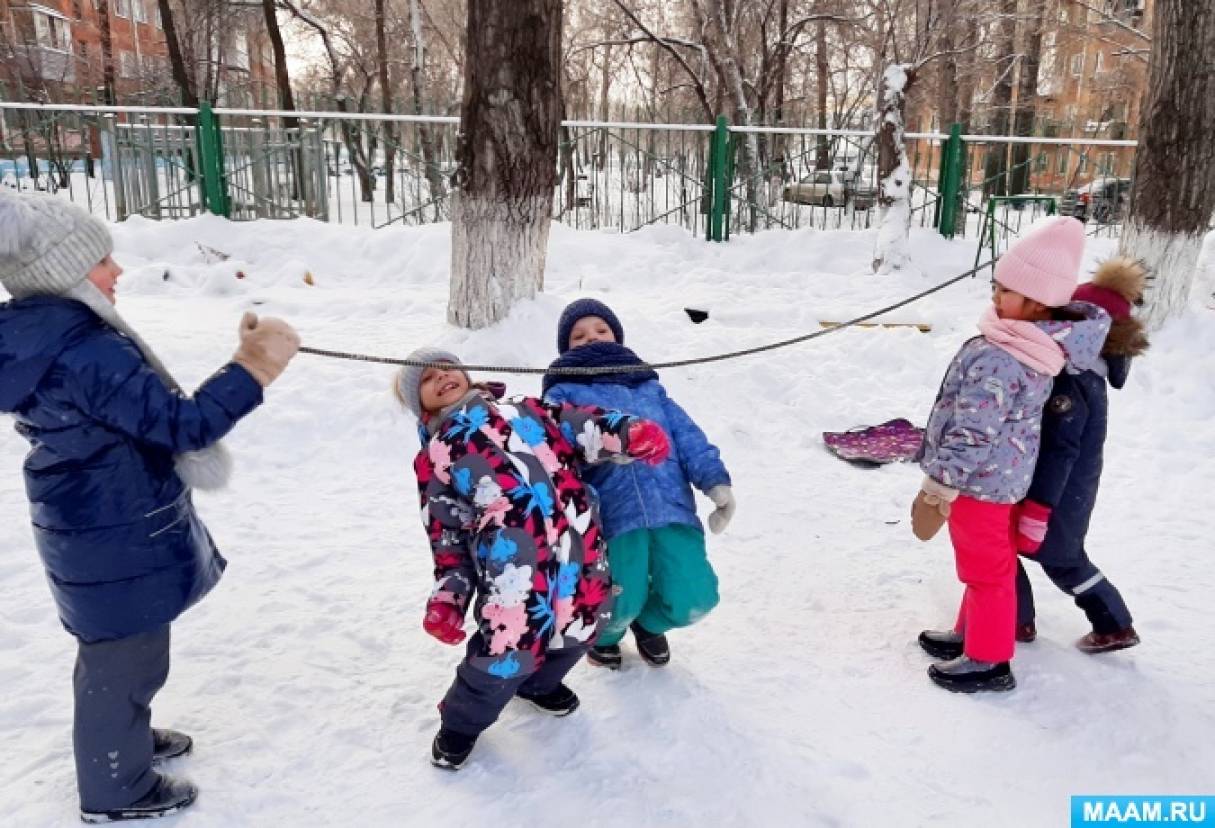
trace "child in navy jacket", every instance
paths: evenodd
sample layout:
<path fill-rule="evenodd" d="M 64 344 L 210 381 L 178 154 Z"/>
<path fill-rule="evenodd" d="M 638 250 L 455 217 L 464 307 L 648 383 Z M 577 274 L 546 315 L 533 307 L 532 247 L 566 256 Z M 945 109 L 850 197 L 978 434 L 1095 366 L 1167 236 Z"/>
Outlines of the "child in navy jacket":
<path fill-rule="evenodd" d="M 1089 559 L 1085 544 L 1102 471 L 1108 417 L 1107 384 L 1120 390 L 1127 380 L 1131 360 L 1149 346 L 1141 323 L 1131 316 L 1131 306 L 1140 300 L 1144 284 L 1144 270 L 1136 262 L 1119 257 L 1101 264 L 1091 282 L 1078 288 L 1073 298 L 1101 306 L 1114 321 L 1102 349 L 1102 359 L 1095 369 L 1057 375 L 1043 416 L 1041 453 L 1029 492 L 1019 509 L 1017 544 L 1020 553 L 1037 561 L 1054 584 L 1072 596 L 1087 616 L 1093 629 L 1076 643 L 1083 652 L 1096 653 L 1126 648 L 1140 643 L 1129 611 L 1118 589 Z M 1036 635 L 1034 598 L 1026 571 L 1019 562 L 1017 582 L 1018 614 L 1017 640 L 1032 641 Z"/>

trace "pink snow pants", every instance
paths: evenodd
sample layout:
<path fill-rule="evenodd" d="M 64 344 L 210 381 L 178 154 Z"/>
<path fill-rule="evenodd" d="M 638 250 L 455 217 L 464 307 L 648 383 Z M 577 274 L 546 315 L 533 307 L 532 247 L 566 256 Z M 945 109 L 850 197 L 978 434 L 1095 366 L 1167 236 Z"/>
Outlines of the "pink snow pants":
<path fill-rule="evenodd" d="M 1014 543 L 1013 504 L 998 504 L 981 501 L 962 495 L 953 502 L 948 524 L 951 540 L 954 547 L 957 574 L 965 589 L 955 630 L 964 635 L 964 653 L 972 659 L 991 662 L 1006 662 L 1013 657 L 1015 645 L 1017 556 Z"/>

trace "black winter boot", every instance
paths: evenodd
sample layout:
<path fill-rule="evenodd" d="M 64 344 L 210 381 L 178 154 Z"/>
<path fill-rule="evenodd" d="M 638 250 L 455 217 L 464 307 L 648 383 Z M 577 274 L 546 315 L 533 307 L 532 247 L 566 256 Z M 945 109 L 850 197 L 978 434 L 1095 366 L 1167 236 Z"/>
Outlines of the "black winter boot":
<path fill-rule="evenodd" d="M 156 783 L 150 792 L 139 800 L 127 807 L 102 811 L 89 811 L 81 810 L 81 821 L 90 824 L 98 824 L 129 820 L 159 818 L 174 814 L 193 803 L 198 795 L 198 788 L 189 781 L 158 773 Z"/>
<path fill-rule="evenodd" d="M 520 690 L 516 695 L 520 698 L 529 702 L 538 709 L 543 712 L 559 717 L 567 716 L 576 710 L 580 704 L 578 696 L 565 685 L 561 683 L 553 690 L 543 694 L 530 694 Z"/>
<path fill-rule="evenodd" d="M 192 738 L 185 734 L 174 730 L 153 728 L 153 762 L 157 762 L 180 757 L 191 753 L 193 745 Z"/>
<path fill-rule="evenodd" d="M 1008 691 L 1015 688 L 1016 683 L 1008 662 L 997 663 L 978 661 L 963 655 L 957 658 L 932 665 L 928 668 L 929 677 L 938 685 L 952 692 L 973 693 L 983 691 Z"/>
<path fill-rule="evenodd" d="M 645 662 L 654 667 L 664 666 L 670 662 L 670 649 L 665 635 L 652 633 L 640 626 L 636 621 L 629 625 L 634 635 L 639 653 Z"/>
<path fill-rule="evenodd" d="M 964 639 L 962 635 L 952 630 L 926 630 L 921 632 L 918 638 L 918 642 L 922 649 L 932 657 L 940 659 L 953 659 L 962 655 Z"/>
<path fill-rule="evenodd" d="M 587 654 L 587 661 L 593 666 L 616 670 L 622 666 L 622 653 L 619 645 L 594 646 Z"/>
<path fill-rule="evenodd" d="M 441 727 L 432 744 L 432 764 L 437 767 L 450 770 L 458 770 L 467 760 L 475 745 L 477 737 L 463 734 Z"/>

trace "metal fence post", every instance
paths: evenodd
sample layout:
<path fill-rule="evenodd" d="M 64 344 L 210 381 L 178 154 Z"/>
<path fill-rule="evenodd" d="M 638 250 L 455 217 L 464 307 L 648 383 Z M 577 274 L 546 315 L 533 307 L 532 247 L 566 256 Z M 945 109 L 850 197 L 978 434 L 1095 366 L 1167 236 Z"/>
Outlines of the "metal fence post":
<path fill-rule="evenodd" d="M 716 122 L 716 128 L 713 134 L 710 155 L 710 168 L 711 198 L 710 217 L 707 236 L 710 241 L 722 241 L 725 237 L 725 219 L 728 208 L 728 179 L 730 136 L 728 119 L 723 115 L 719 115 Z"/>
<path fill-rule="evenodd" d="M 230 205 L 226 188 L 222 142 L 219 123 L 208 102 L 201 102 L 199 108 L 196 124 L 201 175 L 201 192 L 205 206 L 211 213 L 227 218 L 230 214 Z"/>
<path fill-rule="evenodd" d="M 951 125 L 949 138 L 943 148 L 940 197 L 941 201 L 939 232 L 946 238 L 953 238 L 956 232 L 957 216 L 960 198 L 960 190 L 962 167 L 962 151 L 961 124 L 955 123 Z"/>

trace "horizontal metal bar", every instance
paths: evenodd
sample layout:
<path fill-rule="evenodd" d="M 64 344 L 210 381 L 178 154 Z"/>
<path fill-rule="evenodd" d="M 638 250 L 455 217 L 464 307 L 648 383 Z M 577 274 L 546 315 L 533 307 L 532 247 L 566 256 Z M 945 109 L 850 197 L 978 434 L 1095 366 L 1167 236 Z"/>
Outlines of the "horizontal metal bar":
<path fill-rule="evenodd" d="M 573 127 L 654 130 L 700 132 L 712 132 L 717 128 L 710 124 L 658 124 L 602 121 L 580 120 L 561 121 L 562 126 Z"/>
<path fill-rule="evenodd" d="M 223 108 L 213 108 L 215 115 L 232 116 L 277 117 L 322 120 L 381 121 L 444 124 L 459 124 L 460 118 L 456 116 L 425 116 L 360 112 L 311 111 L 301 110 L 274 110 Z"/>
<path fill-rule="evenodd" d="M 197 114 L 198 110 L 194 108 L 182 107 L 114 106 L 61 104 L 50 104 L 11 102 L 0 101 L 0 109 L 61 111 L 70 112 L 110 114 L 122 114 L 126 113 L 147 114 L 190 115 Z"/>

